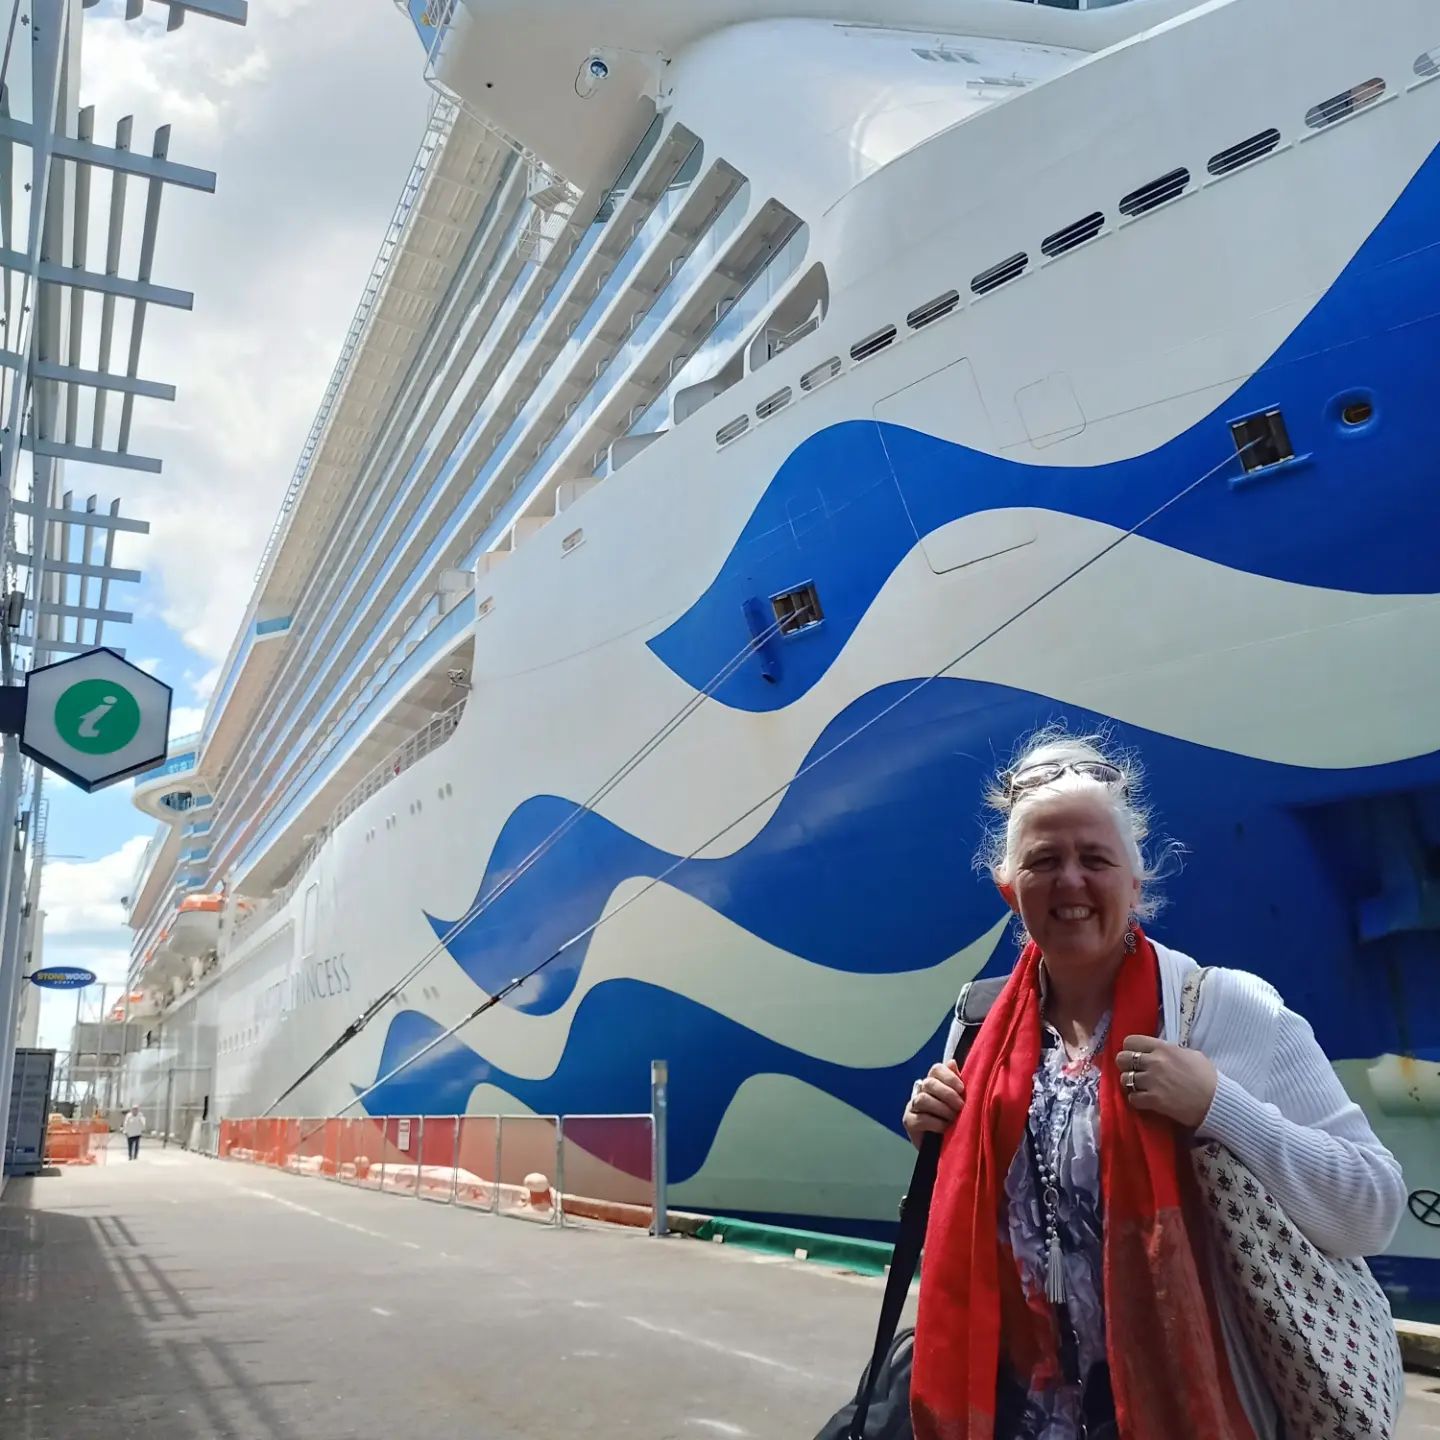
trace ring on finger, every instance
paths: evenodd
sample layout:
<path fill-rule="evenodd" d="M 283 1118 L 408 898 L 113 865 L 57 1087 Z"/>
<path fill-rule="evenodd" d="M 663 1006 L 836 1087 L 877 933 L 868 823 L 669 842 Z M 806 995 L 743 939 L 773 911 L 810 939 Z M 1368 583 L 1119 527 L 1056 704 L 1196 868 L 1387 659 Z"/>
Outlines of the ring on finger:
<path fill-rule="evenodd" d="M 1131 1069 L 1124 1072 L 1122 1078 L 1125 1088 L 1132 1093 L 1135 1091 L 1137 1074 L 1135 1070 Z"/>

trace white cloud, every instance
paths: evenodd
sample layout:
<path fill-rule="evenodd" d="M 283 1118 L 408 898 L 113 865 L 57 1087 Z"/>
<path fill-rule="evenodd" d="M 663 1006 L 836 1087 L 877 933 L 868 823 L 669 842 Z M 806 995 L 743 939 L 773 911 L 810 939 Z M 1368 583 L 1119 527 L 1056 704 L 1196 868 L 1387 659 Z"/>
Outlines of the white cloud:
<path fill-rule="evenodd" d="M 205 710 L 204 706 L 172 706 L 170 724 L 170 739 L 191 735 L 200 730 L 204 720 Z"/>
<path fill-rule="evenodd" d="M 185 679 L 190 685 L 196 699 L 202 703 L 209 701 L 219 681 L 221 667 L 218 663 L 197 676 L 191 671 L 186 672 Z"/>
<path fill-rule="evenodd" d="M 127 476 L 119 482 L 125 512 L 150 521 L 149 536 L 122 536 L 116 563 L 144 568 L 147 580 L 130 609 L 158 615 L 209 663 L 223 660 L 250 597 L 256 565 L 422 132 L 430 97 L 422 82 L 424 51 L 404 17 L 380 0 L 267 0 L 251 7 L 245 29 L 192 15 L 180 32 L 165 34 L 160 11 L 140 24 L 123 24 L 113 0 L 87 13 L 81 92 L 96 108 L 96 137 L 109 138 L 120 115 L 135 113 L 134 148 L 149 150 L 154 127 L 173 122 L 170 158 L 218 172 L 216 195 L 166 190 L 154 268 L 156 282 L 195 291 L 193 314 L 150 307 L 141 374 L 178 384 L 176 403 L 139 402 L 131 448 L 164 459 L 162 476 Z M 115 494 L 114 471 L 92 478 L 98 491 Z M 136 212 L 126 226 L 135 245 L 140 229 Z M 195 687 L 200 699 L 215 682 L 204 675 Z M 131 204 L 143 206 L 143 187 L 132 186 Z"/>
<path fill-rule="evenodd" d="M 46 914 L 46 960 L 55 961 L 54 946 L 63 942 L 68 955 L 84 948 L 96 953 L 125 953 L 130 932 L 126 926 L 123 899 L 129 892 L 135 872 L 149 839 L 146 835 L 136 835 L 114 852 L 90 862 L 50 861 L 44 866 L 39 905 Z M 118 975 L 110 978 L 123 978 L 123 964 Z"/>

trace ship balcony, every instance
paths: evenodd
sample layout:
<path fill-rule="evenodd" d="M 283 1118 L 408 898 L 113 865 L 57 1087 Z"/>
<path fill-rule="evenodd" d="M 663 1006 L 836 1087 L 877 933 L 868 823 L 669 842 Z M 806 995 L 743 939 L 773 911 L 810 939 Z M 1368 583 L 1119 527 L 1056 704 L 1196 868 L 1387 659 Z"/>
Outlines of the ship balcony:
<path fill-rule="evenodd" d="M 195 736 L 183 743 L 183 748 L 174 748 L 166 763 L 137 777 L 133 795 L 135 805 L 153 818 L 172 823 L 195 807 L 196 796 L 205 788 L 197 784 L 196 770 L 199 756 L 199 737 Z"/>
<path fill-rule="evenodd" d="M 240 825 L 236 815 L 227 826 L 223 817 L 212 851 L 212 872 L 229 876 L 233 888 L 263 900 L 288 881 L 319 834 L 327 830 L 348 796 L 379 766 L 455 704 L 457 692 L 451 674 L 456 671 L 469 672 L 474 608 L 468 601 L 455 606 L 414 650 L 401 660 L 364 711 L 328 752 L 322 747 L 311 770 L 275 801 L 274 808 Z"/>

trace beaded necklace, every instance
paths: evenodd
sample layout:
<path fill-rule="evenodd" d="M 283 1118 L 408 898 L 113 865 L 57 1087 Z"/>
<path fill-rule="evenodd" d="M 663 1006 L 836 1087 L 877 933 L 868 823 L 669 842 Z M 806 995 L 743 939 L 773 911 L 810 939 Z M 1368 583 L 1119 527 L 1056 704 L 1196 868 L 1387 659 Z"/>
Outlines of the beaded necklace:
<path fill-rule="evenodd" d="M 1104 1048 L 1110 1029 L 1110 1017 L 1107 1013 L 1086 1047 L 1065 1064 L 1063 1073 L 1066 1084 L 1054 1097 L 1051 1105 L 1042 1108 L 1036 1117 L 1040 1143 L 1031 1146 L 1040 1185 L 1046 1240 L 1046 1297 L 1053 1305 L 1066 1303 L 1066 1286 L 1059 1220 L 1060 1183 L 1060 1160 L 1069 1133 L 1078 1086 L 1095 1065 L 1095 1058 Z"/>

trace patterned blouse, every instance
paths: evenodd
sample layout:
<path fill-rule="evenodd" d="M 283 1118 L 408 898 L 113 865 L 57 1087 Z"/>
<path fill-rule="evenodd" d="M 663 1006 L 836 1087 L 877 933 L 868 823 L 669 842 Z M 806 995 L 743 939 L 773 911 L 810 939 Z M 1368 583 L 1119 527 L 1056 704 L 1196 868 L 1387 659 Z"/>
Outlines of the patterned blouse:
<path fill-rule="evenodd" d="M 1034 1079 L 1028 1126 L 1043 1154 L 1047 1136 L 1063 1135 L 1058 1166 L 1060 1181 L 1059 1222 L 1070 1318 L 1078 1341 L 1080 1385 L 1044 1383 L 1002 1369 L 995 1440 L 1085 1440 L 1081 1404 L 1087 1379 L 1106 1358 L 1103 1271 L 1099 1081 L 1098 1064 L 1070 1064 L 1059 1033 L 1046 1024 L 1041 1057 Z M 1044 1216 L 1039 1184 L 1028 1144 L 1022 1144 L 1007 1176 L 1001 1230 L 1016 1258 L 1025 1295 L 1045 1304 L 1046 1245 Z M 1109 1420 L 1108 1401 L 1101 1399 L 1100 1412 Z M 1101 1394 L 1108 1397 L 1108 1377 L 1100 1381 Z"/>

